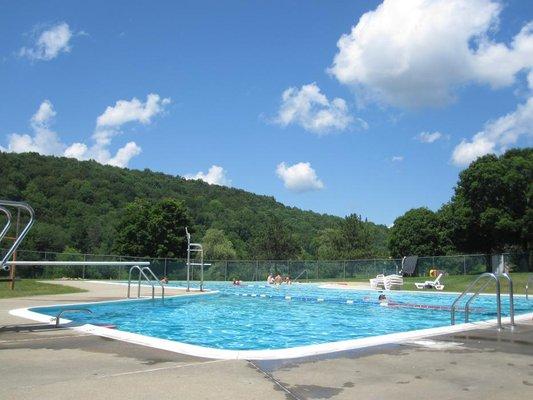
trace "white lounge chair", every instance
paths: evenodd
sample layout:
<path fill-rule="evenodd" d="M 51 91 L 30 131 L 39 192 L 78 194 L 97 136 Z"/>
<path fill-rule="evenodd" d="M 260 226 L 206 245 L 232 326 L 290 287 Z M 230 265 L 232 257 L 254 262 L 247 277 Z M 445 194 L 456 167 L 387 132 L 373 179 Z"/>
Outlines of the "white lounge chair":
<path fill-rule="evenodd" d="M 401 275 L 393 274 L 385 276 L 384 274 L 379 274 L 374 278 L 370 279 L 370 285 L 372 289 L 383 289 L 388 290 L 399 287 L 403 286 L 403 278 Z"/>
<path fill-rule="evenodd" d="M 403 286 L 403 277 L 400 275 L 395 274 L 391 274 L 384 277 L 384 287 L 387 291 L 388 290 L 396 288 L 399 288 Z"/>
<path fill-rule="evenodd" d="M 439 274 L 437 278 L 433 281 L 426 281 L 423 283 L 415 283 L 416 288 L 419 289 L 423 289 L 427 288 L 430 289 L 443 290 L 445 286 L 440 283 L 440 279 L 443 275 L 444 274 Z"/>
<path fill-rule="evenodd" d="M 374 278 L 369 280 L 371 288 L 374 289 L 384 288 L 384 274 L 379 274 Z"/>

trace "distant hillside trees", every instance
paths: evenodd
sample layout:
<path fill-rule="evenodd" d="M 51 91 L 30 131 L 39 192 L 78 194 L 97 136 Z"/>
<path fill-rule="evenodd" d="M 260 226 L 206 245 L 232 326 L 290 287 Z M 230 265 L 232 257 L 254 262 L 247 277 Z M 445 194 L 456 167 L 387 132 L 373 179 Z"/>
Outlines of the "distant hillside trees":
<path fill-rule="evenodd" d="M 138 256 L 178 258 L 185 257 L 187 246 L 185 227 L 193 225 L 183 201 L 167 198 L 154 203 L 139 199 L 127 205 L 117 225 L 117 235 L 114 245 L 114 250 L 119 254 Z"/>
<path fill-rule="evenodd" d="M 233 260 L 237 258 L 236 252 L 231 241 L 228 239 L 223 231 L 219 229 L 212 228 L 207 230 L 202 240 L 202 244 L 204 252 L 204 258 L 212 260 Z"/>

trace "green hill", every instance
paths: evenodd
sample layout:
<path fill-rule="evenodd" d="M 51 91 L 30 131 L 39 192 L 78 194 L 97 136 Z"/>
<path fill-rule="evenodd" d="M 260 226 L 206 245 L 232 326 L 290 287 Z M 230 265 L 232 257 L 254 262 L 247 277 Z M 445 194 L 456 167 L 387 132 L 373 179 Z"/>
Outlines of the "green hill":
<path fill-rule="evenodd" d="M 273 197 L 258 195 L 237 189 L 214 185 L 146 170 L 132 170 L 102 165 L 92 161 L 80 161 L 59 157 L 43 156 L 33 153 L 18 154 L 0 153 L 0 198 L 28 201 L 35 209 L 38 221 L 22 248 L 34 250 L 62 251 L 67 245 L 88 253 L 111 253 L 116 233 L 116 225 L 126 204 L 140 198 L 154 201 L 169 197 L 181 200 L 185 203 L 194 222 L 195 238 L 201 239 L 208 228 L 222 229 L 232 242 L 240 258 L 253 258 L 253 242 L 263 224 L 273 216 L 279 219 L 290 232 L 298 245 L 300 258 L 314 258 L 317 252 L 316 239 L 320 232 L 328 228 L 337 228 L 343 218 L 288 207 L 276 201 Z M 372 229 L 381 231 L 379 247 L 386 247 L 386 227 L 367 223 Z"/>

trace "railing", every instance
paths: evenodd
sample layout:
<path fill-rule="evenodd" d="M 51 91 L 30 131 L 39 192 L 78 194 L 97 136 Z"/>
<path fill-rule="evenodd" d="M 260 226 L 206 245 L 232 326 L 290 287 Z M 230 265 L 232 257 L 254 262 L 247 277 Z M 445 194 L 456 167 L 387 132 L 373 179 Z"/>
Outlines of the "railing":
<path fill-rule="evenodd" d="M 501 291 L 500 278 L 503 277 L 508 281 L 509 287 L 509 312 L 511 328 L 512 330 L 515 326 L 514 315 L 514 289 L 512 279 L 508 273 L 504 273 L 500 275 L 497 275 L 493 273 L 484 273 L 477 277 L 455 300 L 452 305 L 450 310 L 451 314 L 451 324 L 455 325 L 455 314 L 459 301 L 465 297 L 476 285 L 479 282 L 485 278 L 490 278 L 475 290 L 466 302 L 464 312 L 465 310 L 465 323 L 469 323 L 470 309 L 470 305 L 488 285 L 493 280 L 496 286 L 496 297 L 497 319 L 498 329 L 502 329 L 501 316 Z"/>
<path fill-rule="evenodd" d="M 4 236 L 6 235 L 10 228 L 12 219 L 12 215 L 10 211 L 8 209 L 1 206 L 0 207 L 0 211 L 4 213 L 6 216 L 6 220 L 7 218 L 6 224 L 0 233 L 0 243 Z"/>
<path fill-rule="evenodd" d="M 497 316 L 497 320 L 498 328 L 501 329 L 502 328 L 501 319 L 501 308 L 500 287 L 500 283 L 498 278 L 495 274 L 491 273 L 483 273 L 474 280 L 456 299 L 453 303 L 450 310 L 451 314 L 451 325 L 455 325 L 455 313 L 457 305 L 462 298 L 466 296 L 477 283 L 481 280 L 485 278 L 489 278 L 494 280 L 496 285 Z M 487 286 L 487 282 L 484 285 L 477 289 L 468 301 L 467 306 L 479 293 L 479 292 Z M 467 316 L 468 314 L 465 308 L 465 322 L 468 322 Z"/>
<path fill-rule="evenodd" d="M 35 221 L 35 214 L 33 208 L 28 204 L 23 202 L 19 202 L 6 200 L 0 200 L 0 205 L 4 209 L 4 207 L 12 207 L 16 208 L 20 210 L 24 210 L 28 212 L 30 217 L 26 225 L 10 247 L 7 251 L 0 263 L 1 268 L 6 271 L 9 270 L 9 265 L 5 264 L 17 249 L 26 236 L 33 225 Z M 9 212 L 7 215 L 9 223 L 11 222 L 11 216 Z"/>
<path fill-rule="evenodd" d="M 92 314 L 92 311 L 89 309 L 82 308 L 84 309 L 64 309 L 59 312 L 55 318 L 55 326 L 56 328 L 59 327 L 60 319 L 61 315 L 68 312 L 70 313 L 77 312 L 88 313 Z"/>
<path fill-rule="evenodd" d="M 294 282 L 298 281 L 299 278 L 304 274 L 306 275 L 306 279 L 308 283 L 309 281 L 309 277 L 308 270 L 306 269 L 302 271 L 301 271 L 299 275 L 295 278 L 293 280 Z"/>
<path fill-rule="evenodd" d="M 127 298 L 130 298 L 131 290 L 131 277 L 134 270 L 139 270 L 138 281 L 138 285 L 137 298 L 141 298 L 141 282 L 143 277 L 151 286 L 152 290 L 152 300 L 156 299 L 155 298 L 155 282 L 161 286 L 161 292 L 162 300 L 164 300 L 165 295 L 164 290 L 164 286 L 158 279 L 151 269 L 149 267 L 145 267 L 141 268 L 140 266 L 136 265 L 129 269 L 128 282 Z M 153 278 L 151 278 L 144 272 L 146 271 Z"/>

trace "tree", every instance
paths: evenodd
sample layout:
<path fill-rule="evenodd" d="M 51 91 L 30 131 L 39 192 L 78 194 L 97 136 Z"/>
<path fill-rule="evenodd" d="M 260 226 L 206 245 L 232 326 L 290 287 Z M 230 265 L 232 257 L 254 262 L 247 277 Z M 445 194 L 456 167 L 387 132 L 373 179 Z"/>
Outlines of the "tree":
<path fill-rule="evenodd" d="M 299 252 L 298 245 L 290 231 L 280 218 L 274 215 L 269 215 L 259 230 L 254 241 L 254 246 L 256 257 L 260 259 L 281 260 L 295 258 Z"/>
<path fill-rule="evenodd" d="M 396 258 L 411 255 L 427 256 L 432 255 L 440 255 L 444 253 L 442 246 L 443 239 L 440 233 L 441 229 L 438 215 L 432 211 L 426 208 L 419 208 L 409 210 L 402 216 L 396 219 L 393 226 L 390 231 L 389 248 L 391 255 Z"/>
<path fill-rule="evenodd" d="M 316 248 L 317 258 L 321 260 L 334 260 L 341 259 L 343 256 L 342 250 L 343 244 L 343 236 L 341 230 L 337 228 L 328 228 L 319 232 L 317 238 L 315 239 L 316 243 Z"/>
<path fill-rule="evenodd" d="M 350 259 L 366 258 L 372 256 L 372 239 L 371 232 L 368 225 L 368 222 L 364 222 L 360 215 L 352 214 L 347 216 L 341 224 L 342 244 L 342 252 L 343 258 Z"/>
<path fill-rule="evenodd" d="M 212 228 L 208 229 L 202 240 L 202 244 L 204 252 L 204 256 L 206 259 L 217 260 L 227 260 L 236 258 L 236 252 L 231 241 L 226 237 L 224 231 L 217 229 Z"/>
<path fill-rule="evenodd" d="M 185 256 L 187 243 L 185 231 L 185 227 L 192 224 L 186 208 L 182 201 L 166 198 L 154 204 L 145 200 L 138 199 L 127 205 L 117 227 L 117 236 L 114 249 L 120 254 L 139 256 L 176 258 Z"/>
<path fill-rule="evenodd" d="M 443 208 L 442 213 L 447 213 L 447 228 L 456 240 L 456 244 L 459 250 L 484 253 L 499 252 L 514 249 L 530 250 L 533 246 L 532 241 L 531 228 L 533 224 L 533 212 L 531 208 L 533 196 L 533 149 L 516 149 L 508 151 L 500 157 L 493 155 L 486 155 L 476 160 L 460 174 L 460 178 L 453 197 L 449 205 Z"/>

